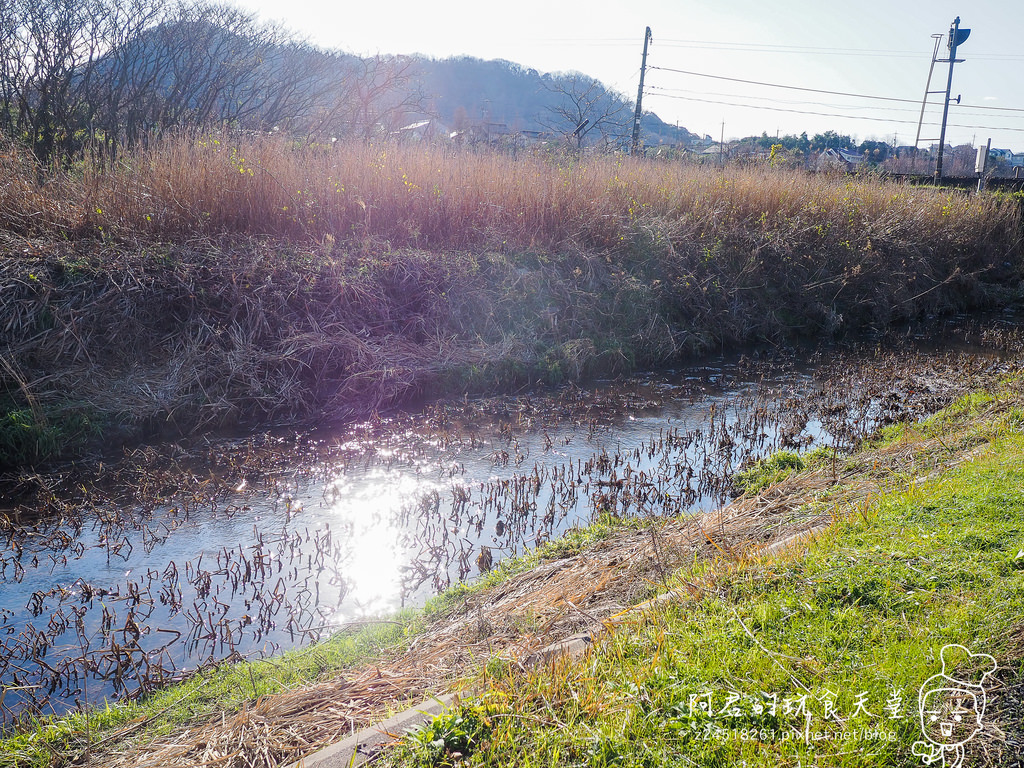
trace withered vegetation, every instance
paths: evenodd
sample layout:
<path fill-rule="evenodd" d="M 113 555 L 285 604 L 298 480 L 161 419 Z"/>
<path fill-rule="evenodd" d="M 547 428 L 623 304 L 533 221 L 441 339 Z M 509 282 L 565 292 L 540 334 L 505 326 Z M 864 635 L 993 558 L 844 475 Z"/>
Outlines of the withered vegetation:
<path fill-rule="evenodd" d="M 995 304 L 1015 294 L 1020 272 L 1019 215 L 1016 205 L 948 190 L 921 189 L 872 178 L 823 177 L 765 168 L 714 170 L 623 157 L 501 156 L 428 147 L 365 143 L 304 144 L 279 136 L 209 133 L 165 139 L 148 149 L 122 153 L 115 167 L 90 162 L 40 175 L 26 151 L 4 144 L 0 183 L 0 465 L 15 466 L 150 436 L 277 420 L 346 419 L 429 393 L 512 387 L 656 365 L 724 344 L 829 334 L 890 323 L 914 315 Z"/>

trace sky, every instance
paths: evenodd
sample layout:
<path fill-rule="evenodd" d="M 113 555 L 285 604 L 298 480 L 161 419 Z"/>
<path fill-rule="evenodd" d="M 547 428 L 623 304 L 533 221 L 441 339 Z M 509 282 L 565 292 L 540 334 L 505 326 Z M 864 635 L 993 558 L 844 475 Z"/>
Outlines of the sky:
<path fill-rule="evenodd" d="M 279 22 L 316 45 L 358 54 L 423 54 L 437 58 L 462 55 L 511 61 L 545 72 L 582 71 L 634 100 L 637 94 L 645 27 L 652 29 L 643 101 L 643 109 L 700 135 L 729 139 L 752 135 L 818 134 L 830 129 L 860 141 L 871 139 L 914 145 L 935 42 L 932 35 L 942 35 L 938 58 L 948 58 L 948 32 L 956 16 L 971 33 L 956 55 L 966 61 L 954 66 L 946 142 L 952 145 L 973 144 L 1024 151 L 1024 50 L 1018 38 L 1024 27 L 1024 0 L 862 0 L 856 4 L 813 0 L 657 0 L 565 2 L 530 0 L 496 3 L 465 0 L 379 0 L 375 2 L 299 0 L 234 0 L 234 4 L 253 11 L 263 20 Z M 922 146 L 937 142 L 949 65 L 937 62 L 932 75 L 929 101 L 920 135 Z"/>

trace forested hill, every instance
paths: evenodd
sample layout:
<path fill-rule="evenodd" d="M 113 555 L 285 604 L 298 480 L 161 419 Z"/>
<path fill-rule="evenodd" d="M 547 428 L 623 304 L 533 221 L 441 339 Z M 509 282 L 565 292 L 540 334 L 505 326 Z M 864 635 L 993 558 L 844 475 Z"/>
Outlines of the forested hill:
<path fill-rule="evenodd" d="M 631 134 L 635 105 L 633 100 L 582 73 L 545 73 L 504 60 L 485 60 L 469 57 L 455 57 L 441 60 L 418 58 L 419 80 L 426 96 L 428 110 L 442 122 L 457 130 L 474 121 L 488 120 L 507 125 L 512 130 L 540 131 L 558 135 L 572 131 L 584 119 L 588 120 L 586 142 L 593 144 L 627 139 Z M 655 144 L 686 142 L 698 138 L 684 128 L 667 124 L 654 114 L 646 113 L 642 123 L 644 143 Z"/>
<path fill-rule="evenodd" d="M 622 147 L 632 133 L 633 100 L 580 73 L 547 75 L 506 61 L 486 61 L 465 57 L 439 61 L 417 56 L 379 55 L 365 58 L 317 47 L 238 8 L 195 0 L 18 0 L 0 3 L 0 135 L 28 143 L 42 165 L 78 154 L 86 144 L 105 143 L 111 149 L 143 142 L 170 131 L 227 126 L 254 131 L 287 131 L 307 137 L 362 138 L 402 135 L 401 128 L 430 117 L 437 123 L 435 136 L 487 125 L 501 135 L 517 131 L 537 131 L 582 145 Z M 643 125 L 645 143 L 656 144 L 686 140 L 690 134 L 647 115 Z"/>

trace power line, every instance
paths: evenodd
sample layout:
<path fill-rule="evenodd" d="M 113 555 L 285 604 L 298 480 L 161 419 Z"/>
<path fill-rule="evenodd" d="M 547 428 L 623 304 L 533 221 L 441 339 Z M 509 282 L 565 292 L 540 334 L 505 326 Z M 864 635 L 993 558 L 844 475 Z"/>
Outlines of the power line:
<path fill-rule="evenodd" d="M 666 98 L 698 102 L 703 103 L 738 107 L 742 108 L 766 110 L 799 114 L 873 121 L 877 122 L 917 124 L 917 120 L 913 121 L 872 117 L 853 116 L 840 114 L 806 110 L 799 110 L 766 105 L 747 104 L 718 100 L 695 98 L 664 93 L 658 94 L 650 94 Z"/>
<path fill-rule="evenodd" d="M 865 56 L 883 56 L 903 58 L 921 58 L 921 52 L 887 49 L 843 48 L 770 44 L 764 43 L 747 43 L 716 41 L 661 39 L 658 46 L 674 48 L 683 47 L 709 50 L 744 51 L 754 52 Z M 972 59 L 1001 60 L 1024 60 L 1024 54 L 981 54 L 972 56 Z"/>
<path fill-rule="evenodd" d="M 740 51 L 755 53 L 774 53 L 793 54 L 869 56 L 876 57 L 880 56 L 904 58 L 919 57 L 921 52 L 886 50 L 856 49 L 843 49 L 763 44 L 728 43 L 722 42 L 689 41 L 681 40 L 677 41 L 659 40 L 659 47 L 707 50 Z"/>
<path fill-rule="evenodd" d="M 849 97 L 918 104 L 917 100 L 861 94 L 779 84 L 709 74 L 652 65 L 651 69 L 666 71 L 694 76 L 761 86 L 778 88 L 831 95 L 836 95 Z"/>
<path fill-rule="evenodd" d="M 921 51 L 889 49 L 845 48 L 769 44 L 659 38 L 658 48 L 675 48 L 686 47 L 707 50 L 740 51 L 771 53 L 785 53 L 864 56 L 883 56 L 901 58 L 922 58 Z M 579 38 L 545 38 L 536 42 L 543 45 L 572 46 L 612 46 L 631 47 L 635 45 L 633 38 Z M 972 60 L 1015 61 L 1024 61 L 1024 54 L 1008 53 L 972 54 Z"/>
<path fill-rule="evenodd" d="M 863 121 L 883 122 L 893 124 L 917 125 L 917 121 L 845 115 L 836 113 L 830 113 L 814 111 L 790 109 L 763 105 L 757 105 L 696 98 L 666 94 L 654 93 L 650 95 L 666 98 L 751 109 L 756 109 L 807 115 L 839 118 Z M 949 127 L 985 130 L 1024 132 L 1024 128 L 1018 128 L 949 124 Z M 924 125 L 937 126 L 941 123 L 928 122 Z"/>
<path fill-rule="evenodd" d="M 844 92 L 757 81 L 678 69 L 651 65 L 650 69 L 732 82 L 806 92 L 893 102 L 915 104 L 920 104 L 919 100 Z M 999 111 L 1024 112 L 1024 109 L 1016 108 L 993 107 L 970 105 L 960 105 L 964 108 Z"/>
<path fill-rule="evenodd" d="M 671 46 L 688 45 L 723 46 L 774 50 L 792 50 L 812 52 L 844 52 L 874 54 L 881 53 L 915 54 L 919 56 L 919 52 L 893 50 L 889 49 L 839 48 L 819 46 L 801 46 L 789 44 L 749 43 L 730 41 L 710 41 L 660 38 L 659 45 L 672 44 Z"/>
<path fill-rule="evenodd" d="M 1012 108 L 991 106 L 979 105 L 959 104 L 959 109 L 975 109 L 993 111 L 1001 111 L 1021 113 L 1024 112 L 1024 108 Z"/>
<path fill-rule="evenodd" d="M 803 100 L 778 100 L 774 97 L 728 93 L 697 91 L 687 89 L 671 88 L 659 86 L 649 86 L 650 90 L 668 94 L 684 94 L 700 97 L 713 96 L 731 99 L 751 99 L 797 105 L 804 105 L 825 107 L 834 109 L 857 110 L 869 110 L 918 114 L 920 110 L 916 107 L 912 109 L 903 107 L 870 105 L 842 104 Z M 959 110 L 969 110 L 974 108 L 967 105 L 960 105 Z M 939 104 L 932 103 L 928 106 L 939 107 Z"/>
<path fill-rule="evenodd" d="M 865 110 L 880 110 L 896 112 L 911 112 L 916 114 L 918 110 L 909 108 L 880 106 L 867 104 L 859 105 L 850 105 L 803 100 L 781 100 L 771 96 L 763 96 L 728 93 L 697 91 L 685 89 L 668 88 L 657 86 L 650 86 L 650 90 L 671 94 L 682 94 L 699 97 L 713 96 L 731 99 L 753 99 L 761 101 L 770 101 L 774 103 L 826 107 L 836 109 Z"/>

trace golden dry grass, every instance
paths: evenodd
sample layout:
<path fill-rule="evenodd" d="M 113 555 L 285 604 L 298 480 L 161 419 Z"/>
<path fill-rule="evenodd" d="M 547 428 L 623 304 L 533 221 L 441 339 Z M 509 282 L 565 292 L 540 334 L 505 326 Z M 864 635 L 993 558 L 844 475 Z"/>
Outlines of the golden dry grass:
<path fill-rule="evenodd" d="M 26 152 L 5 144 L 0 174 L 0 352 L 8 363 L 0 373 L 0 410 L 37 424 L 83 413 L 94 423 L 120 422 L 130 436 L 276 418 L 342 417 L 397 403 L 426 392 L 553 382 L 662 364 L 715 346 L 884 326 L 905 317 L 995 304 L 1017 294 L 1020 280 L 1018 208 L 990 197 L 913 187 L 877 179 L 814 175 L 768 167 L 714 169 L 618 156 L 566 157 L 524 154 L 517 158 L 430 146 L 357 143 L 306 145 L 278 136 L 213 133 L 169 138 L 105 166 L 86 161 L 80 169 L 51 171 L 41 182 Z M 77 445 L 71 434 L 8 449 L 14 462 L 51 455 L 53 445 Z"/>
<path fill-rule="evenodd" d="M 79 172 L 55 172 L 39 187 L 27 152 L 5 145 L 0 220 L 8 228 L 44 233 L 48 228 L 90 235 L 185 237 L 191 234 L 265 234 L 304 240 L 378 238 L 396 247 L 535 249 L 550 251 L 575 246 L 616 250 L 653 231 L 668 239 L 727 235 L 737 229 L 816 239 L 822 244 L 845 240 L 861 249 L 886 243 L 935 242 L 951 237 L 950 221 L 960 222 L 956 237 L 986 237 L 1005 225 L 1007 214 L 991 197 L 969 197 L 959 192 L 917 188 L 873 178 L 820 175 L 767 167 L 719 169 L 605 154 L 578 159 L 540 154 L 506 155 L 455 150 L 433 145 L 374 143 L 303 144 L 284 137 L 229 133 L 168 137 L 149 149 L 122 154 L 113 167 L 86 161 Z"/>

